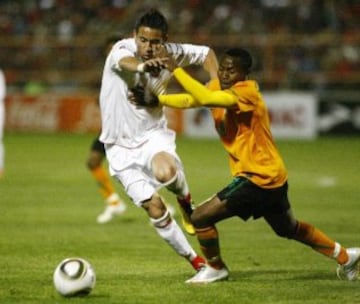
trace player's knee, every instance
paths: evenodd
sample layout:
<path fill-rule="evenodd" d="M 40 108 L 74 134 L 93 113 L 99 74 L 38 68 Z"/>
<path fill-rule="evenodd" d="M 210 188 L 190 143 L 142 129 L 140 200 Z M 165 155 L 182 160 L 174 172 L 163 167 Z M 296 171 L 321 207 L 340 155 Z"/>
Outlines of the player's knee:
<path fill-rule="evenodd" d="M 90 170 L 94 169 L 94 165 L 90 158 L 88 159 L 87 159 L 85 163 L 86 167 Z"/>
<path fill-rule="evenodd" d="M 285 230 L 275 230 L 275 232 L 278 237 L 285 238 L 291 238 L 288 236 L 290 236 L 288 232 Z"/>
<path fill-rule="evenodd" d="M 99 159 L 93 157 L 89 157 L 86 162 L 86 167 L 90 170 L 92 170 L 100 166 L 101 165 L 101 161 L 100 163 Z"/>
<path fill-rule="evenodd" d="M 159 182 L 163 184 L 167 184 L 172 182 L 176 176 L 176 168 L 175 168 L 172 166 L 163 166 L 165 167 L 158 168 L 154 173 L 155 177 Z"/>
<path fill-rule="evenodd" d="M 279 227 L 275 229 L 274 228 L 274 232 L 276 233 L 276 235 L 282 238 L 293 239 L 295 234 L 296 226 L 288 225 L 290 226 L 285 226 Z"/>
<path fill-rule="evenodd" d="M 212 224 L 213 223 L 210 223 L 206 215 L 199 209 L 195 209 L 191 215 L 191 221 L 193 224 L 195 228 L 199 228 L 206 227 Z"/>
<path fill-rule="evenodd" d="M 176 178 L 177 170 L 176 162 L 174 158 L 172 156 L 165 152 L 161 152 L 157 154 L 153 157 L 152 164 L 152 170 L 155 177 L 160 183 L 165 184 L 171 183 L 172 180 Z"/>

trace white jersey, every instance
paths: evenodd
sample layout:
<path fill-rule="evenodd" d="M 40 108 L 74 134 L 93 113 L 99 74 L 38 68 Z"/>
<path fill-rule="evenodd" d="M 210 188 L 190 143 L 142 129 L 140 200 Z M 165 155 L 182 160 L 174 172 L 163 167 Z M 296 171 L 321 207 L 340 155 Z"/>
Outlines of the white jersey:
<path fill-rule="evenodd" d="M 103 72 L 100 96 L 100 103 L 102 126 L 102 131 L 99 139 L 106 144 L 114 144 L 130 148 L 138 147 L 143 144 L 154 131 L 167 128 L 167 122 L 165 118 L 162 106 L 151 108 L 140 107 L 132 104 L 128 99 L 128 94 L 129 90 L 137 85 L 143 85 L 146 91 L 150 91 L 154 93 L 164 92 L 171 75 L 170 71 L 162 70 L 158 77 L 153 77 L 148 73 L 129 72 L 121 69 L 118 64 L 121 59 L 125 57 L 137 57 L 137 49 L 134 38 L 120 40 L 115 44 L 107 57 Z M 186 44 L 166 43 L 165 45 L 169 54 L 175 59 L 179 66 L 183 67 L 190 65 L 202 65 L 209 51 L 209 47 Z"/>

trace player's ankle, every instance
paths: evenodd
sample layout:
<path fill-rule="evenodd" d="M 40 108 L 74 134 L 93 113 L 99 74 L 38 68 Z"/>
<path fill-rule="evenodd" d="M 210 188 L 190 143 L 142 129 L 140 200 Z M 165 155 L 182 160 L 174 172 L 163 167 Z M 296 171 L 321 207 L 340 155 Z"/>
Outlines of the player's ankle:
<path fill-rule="evenodd" d="M 177 199 L 180 205 L 188 205 L 192 203 L 192 198 L 190 193 L 189 193 L 185 196 L 177 196 Z"/>
<path fill-rule="evenodd" d="M 215 269 L 221 269 L 226 268 L 226 266 L 224 262 L 223 261 L 220 256 L 216 256 L 216 257 L 211 258 L 213 259 L 208 259 L 207 261 L 210 266 Z"/>

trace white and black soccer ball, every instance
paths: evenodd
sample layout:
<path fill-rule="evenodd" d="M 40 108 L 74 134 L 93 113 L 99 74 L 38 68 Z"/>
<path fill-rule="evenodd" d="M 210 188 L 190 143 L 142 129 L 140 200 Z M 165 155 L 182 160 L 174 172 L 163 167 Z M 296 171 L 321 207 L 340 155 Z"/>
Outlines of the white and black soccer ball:
<path fill-rule="evenodd" d="M 58 293 L 66 297 L 81 296 L 85 296 L 89 294 L 93 289 L 95 287 L 96 279 L 95 271 L 89 262 L 82 258 L 75 257 L 73 258 L 68 258 L 60 262 L 56 268 L 54 272 L 53 277 L 54 286 Z"/>

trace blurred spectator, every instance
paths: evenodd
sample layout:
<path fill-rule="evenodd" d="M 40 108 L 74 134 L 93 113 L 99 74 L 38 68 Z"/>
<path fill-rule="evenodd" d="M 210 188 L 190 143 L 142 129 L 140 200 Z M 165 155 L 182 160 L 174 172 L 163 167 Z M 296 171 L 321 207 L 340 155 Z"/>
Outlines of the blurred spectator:
<path fill-rule="evenodd" d="M 258 56 L 257 60 L 266 70 L 259 81 L 269 87 L 274 87 L 276 81 L 279 87 L 315 89 L 328 83 L 350 81 L 329 74 L 341 71 L 350 74 L 359 69 L 359 60 L 355 58 L 359 54 L 360 2 L 352 0 L 305 0 L 301 1 L 287 0 L 220 0 L 216 1 L 200 0 L 180 0 L 176 1 L 158 0 L 83 0 L 79 1 L 65 0 L 29 0 L 25 1 L 1 0 L 0 5 L 0 46 L 2 50 L 0 57 L 4 69 L 10 70 L 13 75 L 18 75 L 10 80 L 10 85 L 21 85 L 24 81 L 23 71 L 32 78 L 38 70 L 50 74 L 59 73 L 63 84 L 68 82 L 69 71 L 83 71 L 82 83 L 89 87 L 98 75 L 94 72 L 102 68 L 94 58 L 101 58 L 101 43 L 105 35 L 114 28 L 131 35 L 133 27 L 134 18 L 139 12 L 152 6 L 160 9 L 171 22 L 170 35 L 177 35 L 179 39 L 210 44 L 219 52 L 235 43 L 241 43 L 249 49 L 253 49 Z M 344 40 L 344 48 L 339 51 L 340 45 Z M 71 82 L 72 89 L 75 83 Z"/>
<path fill-rule="evenodd" d="M 23 90 L 24 94 L 31 96 L 36 96 L 46 92 L 46 87 L 41 81 L 35 80 L 29 80 L 25 85 Z"/>

